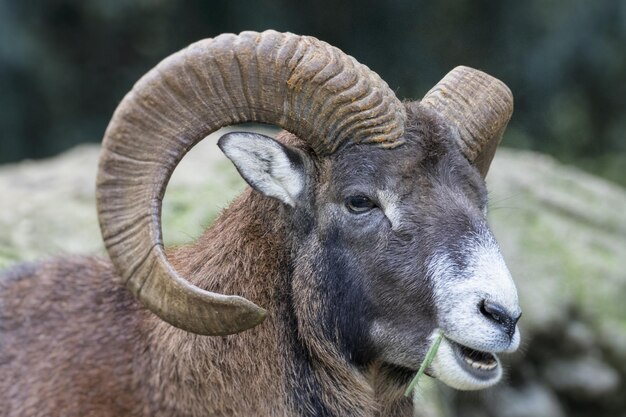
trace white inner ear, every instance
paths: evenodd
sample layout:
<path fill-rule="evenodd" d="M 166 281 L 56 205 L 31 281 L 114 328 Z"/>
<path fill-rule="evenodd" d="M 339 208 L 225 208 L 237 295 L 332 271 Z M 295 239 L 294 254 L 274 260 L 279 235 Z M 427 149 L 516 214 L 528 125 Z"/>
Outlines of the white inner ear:
<path fill-rule="evenodd" d="M 287 155 L 284 146 L 269 137 L 260 134 L 244 132 L 228 133 L 220 139 L 219 144 L 220 148 L 235 165 L 242 176 L 251 186 L 266 196 L 273 197 L 293 207 L 298 196 L 304 188 L 304 181 L 302 167 L 298 166 L 291 161 Z"/>

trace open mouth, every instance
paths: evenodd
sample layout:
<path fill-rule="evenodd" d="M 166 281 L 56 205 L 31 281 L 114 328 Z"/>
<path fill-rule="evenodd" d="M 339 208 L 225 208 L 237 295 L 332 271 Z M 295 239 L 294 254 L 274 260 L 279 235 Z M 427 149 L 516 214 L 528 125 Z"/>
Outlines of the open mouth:
<path fill-rule="evenodd" d="M 499 373 L 499 361 L 496 355 L 492 353 L 475 350 L 457 343 L 451 340 L 449 340 L 455 355 L 456 360 L 462 368 L 476 378 L 485 380 L 495 378 Z"/>
<path fill-rule="evenodd" d="M 446 384 L 454 388 L 464 390 L 474 390 L 486 388 L 495 384 L 501 379 L 502 373 L 502 368 L 498 356 L 493 352 L 483 351 L 477 350 L 461 344 L 447 337 L 444 337 L 432 364 L 432 372 L 434 376 Z"/>

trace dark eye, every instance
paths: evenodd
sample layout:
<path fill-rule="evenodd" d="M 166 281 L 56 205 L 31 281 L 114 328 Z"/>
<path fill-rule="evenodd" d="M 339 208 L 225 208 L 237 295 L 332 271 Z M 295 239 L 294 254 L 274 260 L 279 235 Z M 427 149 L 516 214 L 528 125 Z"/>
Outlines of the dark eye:
<path fill-rule="evenodd" d="M 364 196 L 351 196 L 346 199 L 346 206 L 350 212 L 357 214 L 365 213 L 377 206 L 368 198 Z"/>

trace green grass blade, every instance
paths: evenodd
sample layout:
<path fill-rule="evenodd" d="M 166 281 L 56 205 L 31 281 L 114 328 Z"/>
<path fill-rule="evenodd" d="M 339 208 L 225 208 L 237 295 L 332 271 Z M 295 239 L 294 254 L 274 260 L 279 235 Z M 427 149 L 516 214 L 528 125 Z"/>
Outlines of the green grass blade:
<path fill-rule="evenodd" d="M 426 370 L 431 364 L 434 359 L 440 344 L 443 338 L 443 332 L 440 331 L 438 336 L 432 344 L 426 354 L 425 358 L 420 367 L 416 375 L 411 382 L 408 387 L 404 394 L 407 398 L 411 396 L 419 380 Z"/>

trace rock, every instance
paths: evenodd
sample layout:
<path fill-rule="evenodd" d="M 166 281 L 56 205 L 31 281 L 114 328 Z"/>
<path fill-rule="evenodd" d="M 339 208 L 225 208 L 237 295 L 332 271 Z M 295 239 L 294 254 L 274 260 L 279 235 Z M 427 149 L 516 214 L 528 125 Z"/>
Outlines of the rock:
<path fill-rule="evenodd" d="M 620 384 L 620 377 L 617 371 L 598 358 L 591 356 L 587 356 L 570 360 L 556 360 L 547 364 L 544 370 L 545 378 L 548 382 L 556 391 L 565 392 L 570 395 L 575 396 L 582 396 L 585 398 L 598 398 L 614 394 Z"/>
<path fill-rule="evenodd" d="M 560 417 L 565 416 L 557 397 L 551 390 L 540 384 L 533 383 L 523 386 L 518 389 L 507 387 L 497 392 L 496 395 L 486 397 L 486 406 L 492 416 L 497 417 Z"/>
<path fill-rule="evenodd" d="M 90 253 L 103 251 L 95 213 L 94 190 L 98 150 L 97 146 L 80 146 L 56 158 L 36 162 L 28 161 L 17 164 L 0 167 L 0 258 L 0 268 L 20 260 L 30 260 L 65 253 Z"/>
<path fill-rule="evenodd" d="M 593 332 L 588 326 L 581 322 L 577 321 L 572 321 L 567 326 L 565 334 L 565 338 L 570 342 L 573 350 L 580 352 L 587 352 L 593 349 L 595 342 L 595 338 Z"/>
<path fill-rule="evenodd" d="M 91 254 L 104 252 L 97 220 L 95 205 L 95 179 L 99 155 L 99 145 L 82 145 L 57 157 L 41 161 L 27 161 L 0 167 L 0 269 L 22 260 L 31 260 L 71 253 Z M 172 176 L 163 203 L 163 216 L 164 242 L 169 245 L 179 245 L 194 239 L 245 186 L 235 169 L 218 148 L 215 138 L 200 143 L 187 154 Z M 264 132 L 270 134 L 276 129 L 265 128 Z M 213 134 L 218 138 L 224 132 Z"/>

